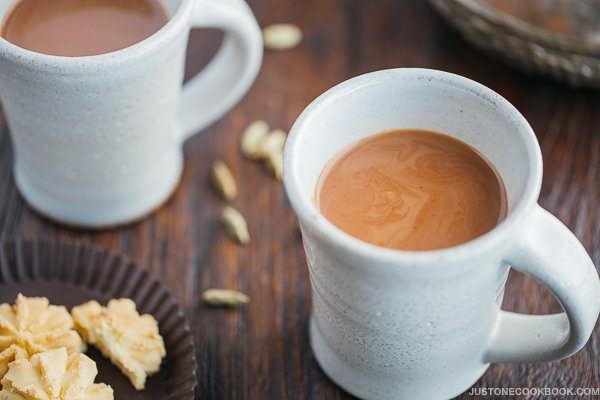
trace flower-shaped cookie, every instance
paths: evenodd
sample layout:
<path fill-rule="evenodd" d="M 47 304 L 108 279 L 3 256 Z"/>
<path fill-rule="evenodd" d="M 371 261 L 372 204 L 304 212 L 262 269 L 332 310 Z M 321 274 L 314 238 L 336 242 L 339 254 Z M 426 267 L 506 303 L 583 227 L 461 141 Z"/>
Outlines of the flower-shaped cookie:
<path fill-rule="evenodd" d="M 137 312 L 135 304 L 132 300 L 125 299 L 111 300 L 106 308 L 94 301 L 73 308 L 72 315 L 78 329 L 86 341 L 96 347 L 120 369 L 130 380 L 137 390 L 144 389 L 147 376 L 151 375 L 159 371 L 161 362 L 166 353 L 163 340 L 159 333 L 158 322 L 150 315 L 141 315 Z"/>
<path fill-rule="evenodd" d="M 65 307 L 50 305 L 47 298 L 28 298 L 19 294 L 14 305 L 0 304 L 0 380 L 8 369 L 9 363 L 18 359 L 22 359 L 47 350 L 65 347 L 69 353 L 78 352 L 85 350 L 84 343 L 74 327 L 73 319 Z"/>
<path fill-rule="evenodd" d="M 0 400 L 114 400 L 113 390 L 105 384 L 93 384 L 98 371 L 95 362 L 83 354 L 79 353 L 68 354 L 65 348 L 44 351 L 32 356 L 29 360 L 23 359 L 17 360 L 11 363 L 1 383 L 4 388 L 0 392 Z"/>

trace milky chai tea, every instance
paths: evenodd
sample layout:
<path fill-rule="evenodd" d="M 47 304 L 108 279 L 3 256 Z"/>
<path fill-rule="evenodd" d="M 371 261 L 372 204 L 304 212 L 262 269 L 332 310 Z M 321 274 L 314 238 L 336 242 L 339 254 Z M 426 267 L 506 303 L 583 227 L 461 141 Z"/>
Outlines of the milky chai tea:
<path fill-rule="evenodd" d="M 345 232 L 368 243 L 393 249 L 418 251 L 448 248 L 471 240 L 491 230 L 507 215 L 507 200 L 504 185 L 500 176 L 492 165 L 476 150 L 459 140 L 444 134 L 420 130 L 394 130 L 370 136 L 353 144 L 334 157 L 325 167 L 319 180 L 316 194 L 317 206 L 325 217 Z"/>
<path fill-rule="evenodd" d="M 162 28 L 168 21 L 167 11 L 159 0 L 20 0 L 7 15 L 2 25 L 1 36 L 10 42 L 22 48 L 44 54 L 60 56 L 92 56 L 120 50 L 135 44 L 147 38 Z"/>

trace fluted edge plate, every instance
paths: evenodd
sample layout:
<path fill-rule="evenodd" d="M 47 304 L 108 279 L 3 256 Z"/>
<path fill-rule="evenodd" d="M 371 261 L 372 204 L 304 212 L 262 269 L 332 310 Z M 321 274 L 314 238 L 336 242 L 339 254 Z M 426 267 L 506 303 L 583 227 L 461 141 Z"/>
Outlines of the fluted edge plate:
<path fill-rule="evenodd" d="M 160 282 L 146 271 L 138 267 L 124 255 L 108 251 L 98 246 L 76 242 L 52 241 L 37 239 L 10 239 L 0 243 L 0 303 L 13 303 L 18 293 L 28 296 L 45 296 L 53 304 L 66 306 L 69 310 L 73 307 L 94 299 L 104 305 L 112 298 L 129 298 L 136 302 L 139 312 L 153 315 L 159 323 L 161 333 L 168 353 L 159 373 L 148 378 L 145 391 L 136 391 L 125 376 L 96 350 L 90 347 L 87 354 L 98 363 L 99 374 L 96 381 L 110 384 L 115 392 L 115 399 L 140 400 L 192 400 L 198 383 L 194 341 L 190 328 L 183 311 L 177 301 Z"/>

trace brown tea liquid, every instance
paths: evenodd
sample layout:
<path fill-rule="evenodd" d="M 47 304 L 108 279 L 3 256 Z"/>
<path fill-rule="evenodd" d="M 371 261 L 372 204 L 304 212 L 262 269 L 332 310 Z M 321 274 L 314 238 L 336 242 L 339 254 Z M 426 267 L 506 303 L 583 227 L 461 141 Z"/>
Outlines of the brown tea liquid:
<path fill-rule="evenodd" d="M 126 48 L 147 38 L 162 28 L 168 21 L 167 14 L 160 0 L 21 0 L 10 11 L 3 22 L 1 34 L 6 40 L 20 47 L 43 54 L 63 56 L 87 56 L 103 54 Z"/>
<path fill-rule="evenodd" d="M 506 193 L 501 178 L 493 166 L 484 159 L 477 151 L 461 141 L 440 133 L 416 130 L 399 130 L 380 133 L 366 138 L 352 145 L 328 163 L 319 180 L 316 196 L 317 206 L 327 219 L 347 233 L 361 240 L 380 246 L 403 250 L 431 250 L 451 247 L 471 240 L 491 230 L 507 215 Z"/>

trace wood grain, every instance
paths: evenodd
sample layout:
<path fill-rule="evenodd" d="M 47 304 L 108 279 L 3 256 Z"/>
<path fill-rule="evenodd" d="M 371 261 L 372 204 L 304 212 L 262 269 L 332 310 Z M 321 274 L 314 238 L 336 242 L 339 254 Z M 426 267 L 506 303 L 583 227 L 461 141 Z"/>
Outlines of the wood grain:
<path fill-rule="evenodd" d="M 289 129 L 295 118 L 311 100 L 336 83 L 358 74 L 383 68 L 416 66 L 441 69 L 467 76 L 496 90 L 514 104 L 532 124 L 540 142 L 545 162 L 541 204 L 560 218 L 577 236 L 600 266 L 600 92 L 571 89 L 560 84 L 519 73 L 469 46 L 422 0 L 314 0 L 296 1 L 256 0 L 250 2 L 261 24 L 290 21 L 299 25 L 306 35 L 301 47 L 285 52 L 267 52 L 259 79 L 245 99 L 224 118 L 185 144 L 186 166 L 181 187 L 164 207 L 141 223 L 111 232 L 92 233 L 71 231 L 45 221 L 28 209 L 17 193 L 11 175 L 12 158 L 8 131 L 4 123 L 0 137 L 0 238 L 16 236 L 77 239 L 122 252 L 164 280 L 182 304 L 193 323 L 199 363 L 199 399 L 351 399 L 323 375 L 316 363 L 308 345 L 307 322 L 310 306 L 309 281 L 296 221 L 281 185 L 264 172 L 261 166 L 243 159 L 236 148 L 242 129 L 255 119 L 267 119 L 274 128 Z M 600 331 L 597 327 L 588 345 L 574 357 L 558 362 L 533 365 L 493 365 L 475 387 L 600 387 Z M 247 215 L 253 240 L 248 248 L 237 246 L 228 240 L 217 222 L 222 203 L 210 188 L 206 174 L 214 158 L 224 159 L 239 177 L 240 196 L 233 204 Z M 531 279 L 519 274 L 512 274 L 506 292 L 504 308 L 521 312 L 548 313 L 561 310 L 550 293 Z M 249 306 L 235 311 L 210 309 L 200 304 L 200 292 L 209 287 L 235 288 L 251 295 Z M 210 30 L 192 33 L 187 76 L 198 70 L 217 48 L 221 35 Z"/>

